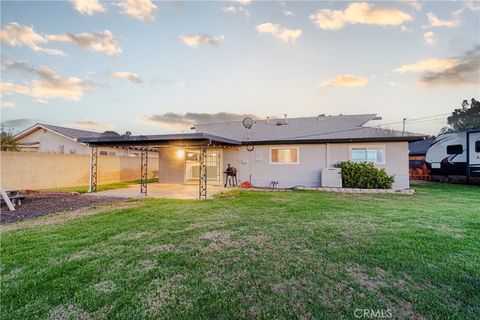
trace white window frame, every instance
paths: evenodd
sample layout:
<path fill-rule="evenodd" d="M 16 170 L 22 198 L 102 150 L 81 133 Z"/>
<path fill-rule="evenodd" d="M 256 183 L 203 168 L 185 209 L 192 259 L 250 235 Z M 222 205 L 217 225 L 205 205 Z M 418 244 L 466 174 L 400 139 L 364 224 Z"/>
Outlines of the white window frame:
<path fill-rule="evenodd" d="M 269 163 L 273 165 L 296 165 L 300 163 L 300 156 L 299 147 L 280 146 L 278 147 L 270 147 L 269 150 Z M 296 149 L 297 153 L 297 161 L 295 162 L 273 162 L 272 159 L 272 150 L 274 150 L 274 149 L 278 150 L 279 149 Z"/>
<path fill-rule="evenodd" d="M 380 149 L 383 150 L 383 162 L 377 162 L 365 161 L 363 162 L 367 162 L 379 165 L 385 165 L 386 163 L 386 150 L 385 145 L 350 145 L 349 150 L 349 160 L 353 162 L 352 155 L 353 148 L 354 149 L 366 149 L 368 153 L 369 148 L 371 150 L 376 150 Z"/>

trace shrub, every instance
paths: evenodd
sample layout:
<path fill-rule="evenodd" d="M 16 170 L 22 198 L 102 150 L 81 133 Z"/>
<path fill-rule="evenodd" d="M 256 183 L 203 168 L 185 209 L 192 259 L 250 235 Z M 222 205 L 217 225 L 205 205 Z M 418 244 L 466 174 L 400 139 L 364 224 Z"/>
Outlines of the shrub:
<path fill-rule="evenodd" d="M 358 163 L 356 162 L 347 161 L 338 163 L 337 167 L 341 168 L 342 186 L 348 188 L 382 189 L 391 189 L 394 181 L 394 176 L 389 176 L 384 169 L 377 169 L 373 163 L 363 162 Z"/>

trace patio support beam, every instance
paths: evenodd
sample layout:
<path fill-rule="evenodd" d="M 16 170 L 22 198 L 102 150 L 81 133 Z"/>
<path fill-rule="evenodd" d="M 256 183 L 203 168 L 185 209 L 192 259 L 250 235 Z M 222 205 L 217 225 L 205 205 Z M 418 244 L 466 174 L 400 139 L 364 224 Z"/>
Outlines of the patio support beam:
<path fill-rule="evenodd" d="M 148 146 L 142 146 L 141 149 L 141 182 L 140 186 L 141 190 L 140 191 L 142 196 L 147 196 L 147 190 L 148 170 Z"/>
<path fill-rule="evenodd" d="M 199 176 L 199 199 L 205 198 L 206 200 L 207 196 L 207 146 L 205 145 L 201 145 L 200 148 L 200 159 L 199 171 L 200 169 Z"/>
<path fill-rule="evenodd" d="M 89 186 L 89 191 L 87 192 L 97 192 L 97 178 L 98 158 L 98 147 L 94 146 L 91 147 L 90 161 L 90 165 Z"/>

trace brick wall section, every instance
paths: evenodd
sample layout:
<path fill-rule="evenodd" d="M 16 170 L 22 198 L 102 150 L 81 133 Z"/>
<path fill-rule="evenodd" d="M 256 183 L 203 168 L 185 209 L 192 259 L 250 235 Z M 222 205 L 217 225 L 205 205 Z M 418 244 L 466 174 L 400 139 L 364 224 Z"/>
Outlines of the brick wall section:
<path fill-rule="evenodd" d="M 44 189 L 64 187 L 89 185 L 90 154 L 56 154 L 21 152 L 0 152 L 0 178 L 2 187 L 8 190 L 25 189 Z M 128 181 L 140 179 L 140 157 L 98 156 L 98 184 L 104 184 L 122 181 Z M 158 177 L 159 167 L 158 157 L 150 157 L 148 163 L 148 177 L 153 178 Z"/>

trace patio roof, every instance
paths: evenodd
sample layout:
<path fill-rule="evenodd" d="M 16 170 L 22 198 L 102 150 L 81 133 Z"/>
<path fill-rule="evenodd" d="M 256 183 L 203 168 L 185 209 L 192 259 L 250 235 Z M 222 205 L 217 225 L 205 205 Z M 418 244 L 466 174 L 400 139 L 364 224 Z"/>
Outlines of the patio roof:
<path fill-rule="evenodd" d="M 220 145 L 241 145 L 240 141 L 230 139 L 209 134 L 201 133 L 188 133 L 184 134 L 149 135 L 129 136 L 107 137 L 93 137 L 79 138 L 77 141 L 87 143 L 91 146 L 148 146 L 153 147 L 157 146 L 180 145 L 190 146 L 195 145 L 207 145 L 211 144 Z"/>

